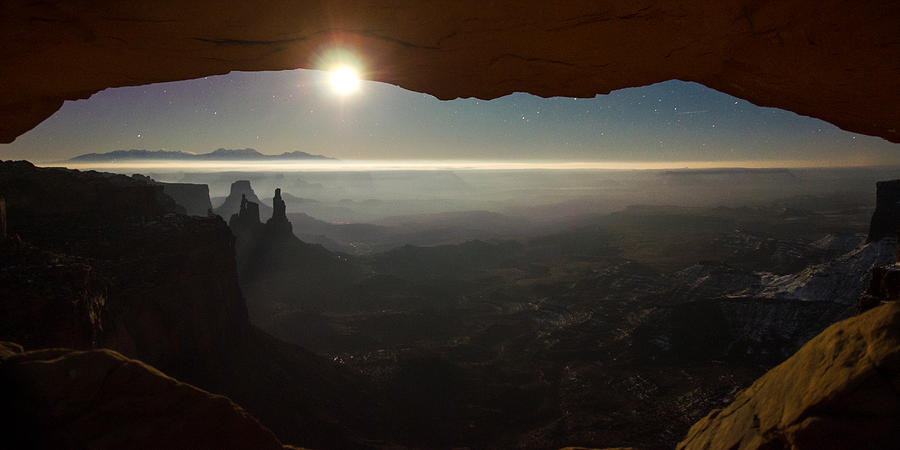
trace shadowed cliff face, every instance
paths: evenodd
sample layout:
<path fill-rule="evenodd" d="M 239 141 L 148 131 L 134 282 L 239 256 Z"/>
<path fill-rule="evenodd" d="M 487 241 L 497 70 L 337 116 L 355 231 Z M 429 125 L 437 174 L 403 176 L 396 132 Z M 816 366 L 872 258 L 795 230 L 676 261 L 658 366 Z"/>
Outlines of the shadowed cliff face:
<path fill-rule="evenodd" d="M 0 239 L 0 324 L 0 335 L 5 339 L 12 339 L 30 348 L 51 347 L 91 348 L 98 345 L 103 336 L 103 313 L 106 301 L 106 283 L 88 262 L 83 259 L 40 250 L 17 238 Z"/>
<path fill-rule="evenodd" d="M 170 370 L 196 364 L 195 355 L 223 351 L 242 335 L 247 327 L 246 310 L 236 278 L 232 235 L 219 218 L 192 218 L 174 213 L 177 207 L 171 199 L 162 194 L 162 186 L 124 176 L 36 168 L 26 163 L 1 163 L 0 168 L 0 188 L 8 198 L 9 233 L 43 250 L 80 259 L 90 277 L 105 279 L 105 284 L 99 292 L 105 299 L 102 309 L 95 312 L 104 328 L 96 340 L 97 345 L 119 349 L 126 354 Z M 80 342 L 48 342 L 44 344 L 81 347 Z"/>
<path fill-rule="evenodd" d="M 238 282 L 233 235 L 222 219 L 217 217 L 190 217 L 172 212 L 177 206 L 160 192 L 163 187 L 119 175 L 37 168 L 27 163 L 0 162 L 0 188 L 8 202 L 9 234 L 18 237 L 3 240 L 0 256 L 0 312 L 0 338 L 27 343 L 30 348 L 60 346 L 80 348 L 107 347 L 148 363 L 201 388 L 227 395 L 247 408 L 286 441 L 323 447 L 346 447 L 353 438 L 347 427 L 360 429 L 366 402 L 358 381 L 329 362 L 293 345 L 285 344 L 252 327 Z"/>
<path fill-rule="evenodd" d="M 17 339 L 33 346 L 109 347 L 146 360 L 203 389 L 228 395 L 255 415 L 285 441 L 326 448 L 362 447 L 397 442 L 427 448 L 458 441 L 472 446 L 549 448 L 570 442 L 647 442 L 650 448 L 677 441 L 689 424 L 763 371 L 756 365 L 773 363 L 847 309 L 850 304 L 788 297 L 777 299 L 693 299 L 703 286 L 678 287 L 672 308 L 654 306 L 666 294 L 665 274 L 625 262 L 591 274 L 580 270 L 538 290 L 543 304 L 527 309 L 512 307 L 522 291 L 482 291 L 490 309 L 474 303 L 467 341 L 454 339 L 455 318 L 442 310 L 419 310 L 403 318 L 403 302 L 372 304 L 378 311 L 391 304 L 382 340 L 409 342 L 418 335 L 437 340 L 422 347 L 428 352 L 383 353 L 396 364 L 386 372 L 368 349 L 359 353 L 389 400 L 381 410 L 377 390 L 325 359 L 277 340 L 250 325 L 238 281 L 280 309 L 292 301 L 300 313 L 292 331 L 301 333 L 315 326 L 315 308 L 365 307 L 366 303 L 328 304 L 327 287 L 348 284 L 369 295 L 404 293 L 403 277 L 421 281 L 440 271 L 466 273 L 493 289 L 500 279 L 480 276 L 479 268 L 501 267 L 532 244 L 479 242 L 431 248 L 404 247 L 367 261 L 384 276 L 357 285 L 354 281 L 366 264 L 303 242 L 291 235 L 283 198 L 276 193 L 273 218 L 263 225 L 253 202 L 245 201 L 231 221 L 237 242 L 221 219 L 178 215 L 156 186 L 130 177 L 35 167 L 26 163 L 0 163 L 0 189 L 9 196 L 11 238 L 0 240 L 0 339 Z M 697 425 L 685 445 L 716 448 L 737 443 L 791 443 L 817 449 L 839 429 L 834 442 L 845 447 L 847 437 L 877 444 L 895 439 L 896 406 L 878 375 L 895 378 L 895 307 L 831 328 L 748 391 L 726 413 L 714 414 Z M 183 387 L 135 362 L 107 352 L 53 351 L 0 357 L 0 375 L 12 380 L 0 386 L 38 422 L 10 424 L 11 430 L 48 429 L 46 445 L 90 438 L 94 429 L 110 444 L 158 424 L 114 400 L 124 398 L 156 411 L 171 398 L 186 399 L 174 408 L 250 429 L 247 439 L 267 436 L 246 423 L 235 405 Z M 460 276 L 421 296 L 444 302 L 467 284 Z M 896 277 L 888 273 L 870 287 L 870 295 L 896 298 Z M 99 383 L 99 410 L 80 408 L 83 394 Z M 708 278 L 710 268 L 692 266 L 675 274 L 686 281 Z M 185 436 L 168 429 L 157 437 L 168 445 Z M 62 399 L 75 411 L 35 408 Z M 162 414 L 164 423 L 191 422 L 190 415 Z M 104 209 L 105 199 L 129 204 L 125 211 Z M 211 422 L 201 421 L 194 431 L 207 436 Z M 756 366 L 740 368 L 719 364 L 722 359 Z M 442 354 L 441 336 L 449 338 L 451 352 Z M 121 424 L 107 435 L 99 423 Z M 576 313 L 598 303 L 597 315 Z M 779 422 L 779 410 L 800 412 Z M 235 268 L 235 249 L 248 264 Z M 612 288 L 598 298 L 602 284 Z M 578 251 L 587 244 L 578 234 Z M 59 191 L 80 193 L 79 200 Z"/>
<path fill-rule="evenodd" d="M 362 270 L 348 256 L 331 252 L 320 245 L 303 242 L 293 234 L 291 222 L 287 219 L 285 201 L 281 198 L 280 189 L 275 190 L 273 215 L 264 224 L 260 220 L 259 205 L 247 196 L 242 197 L 238 211 L 229 218 L 229 225 L 236 238 L 236 250 L 241 287 L 247 295 L 250 314 L 254 323 L 266 323 L 277 309 L 277 305 L 298 305 L 313 310 L 336 307 L 340 303 L 342 291 L 359 278 Z M 253 191 L 247 182 L 245 190 Z"/>
<path fill-rule="evenodd" d="M 116 2 L 112 1 L 32 2 L 13 0 L 0 5 L 0 59 L 9 68 L 0 75 L 0 142 L 9 142 L 56 111 L 64 100 L 86 98 L 103 88 L 196 78 L 238 70 L 322 69 L 318 58 L 330 48 L 345 47 L 358 54 L 365 68 L 365 78 L 390 83 L 445 99 L 460 97 L 496 98 L 519 90 L 542 96 L 592 97 L 599 93 L 673 79 L 698 82 L 762 106 L 774 106 L 824 119 L 846 129 L 899 141 L 900 97 L 900 42 L 896 25 L 900 19 L 900 6 L 896 2 L 715 0 L 688 2 L 669 0 L 633 2 L 518 2 L 513 8 L 505 2 L 458 1 L 436 7 L 433 3 L 390 0 L 348 1 L 272 1 L 263 9 L 252 3 L 231 4 L 225 9 L 217 2 Z"/>
<path fill-rule="evenodd" d="M 180 183 L 158 182 L 149 177 L 135 173 L 131 178 L 144 181 L 150 184 L 156 184 L 162 186 L 162 192 L 173 200 L 178 205 L 184 209 L 183 213 L 194 216 L 206 216 L 212 207 L 209 196 L 209 190 L 208 186 L 204 184 Z"/>
<path fill-rule="evenodd" d="M 873 215 L 871 222 L 867 241 L 876 241 L 885 237 L 896 237 L 900 228 L 900 180 L 878 181 L 876 189 L 876 209 Z"/>

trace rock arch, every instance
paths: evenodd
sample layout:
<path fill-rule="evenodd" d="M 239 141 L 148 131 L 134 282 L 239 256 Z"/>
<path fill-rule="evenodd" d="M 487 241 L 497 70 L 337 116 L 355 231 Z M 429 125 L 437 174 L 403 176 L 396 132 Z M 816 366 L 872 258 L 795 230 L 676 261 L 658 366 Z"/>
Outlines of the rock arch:
<path fill-rule="evenodd" d="M 762 106 L 774 106 L 823 119 L 843 128 L 900 143 L 900 1 L 859 2 L 843 0 L 752 1 L 748 0 L 569 1 L 565 2 L 464 0 L 449 2 L 386 0 L 279 0 L 223 3 L 211 0 L 135 2 L 107 0 L 48 1 L 11 0 L 0 3 L 0 142 L 10 142 L 51 115 L 67 100 L 85 98 L 105 88 L 194 78 L 237 70 L 276 70 L 318 67 L 316 58 L 333 45 L 351 48 L 365 61 L 366 77 L 446 99 L 471 96 L 489 99 L 520 90 L 542 96 L 592 96 L 612 90 L 673 79 L 695 81 Z"/>

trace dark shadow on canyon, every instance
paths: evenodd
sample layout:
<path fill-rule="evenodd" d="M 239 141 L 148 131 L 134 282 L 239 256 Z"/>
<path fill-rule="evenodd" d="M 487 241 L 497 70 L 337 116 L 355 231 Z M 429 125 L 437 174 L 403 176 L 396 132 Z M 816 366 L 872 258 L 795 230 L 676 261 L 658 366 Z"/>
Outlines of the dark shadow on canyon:
<path fill-rule="evenodd" d="M 723 404 L 830 324 L 852 314 L 874 266 L 895 261 L 896 237 L 883 230 L 896 220 L 888 209 L 873 218 L 875 180 L 896 176 L 894 169 L 747 170 L 540 173 L 369 173 L 304 175 L 268 173 L 133 176 L 36 168 L 25 162 L 0 163 L 0 189 L 6 202 L 8 237 L 3 240 L 0 337 L 27 347 L 111 348 L 211 392 L 224 394 L 248 410 L 285 442 L 328 448 L 377 448 L 389 445 L 546 448 L 570 445 L 672 448 L 694 422 Z M 316 212 L 375 220 L 342 223 L 315 218 Z M 229 196 L 211 200 L 199 177 Z M 880 196 L 897 194 L 885 184 Z"/>

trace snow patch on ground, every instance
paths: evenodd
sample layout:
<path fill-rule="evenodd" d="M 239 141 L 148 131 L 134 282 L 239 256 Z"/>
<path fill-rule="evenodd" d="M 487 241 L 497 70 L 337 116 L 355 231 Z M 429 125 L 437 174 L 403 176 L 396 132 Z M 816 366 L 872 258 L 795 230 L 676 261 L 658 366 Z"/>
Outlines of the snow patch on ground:
<path fill-rule="evenodd" d="M 761 273 L 761 288 L 757 296 L 767 298 L 794 299 L 809 301 L 828 301 L 847 304 L 855 304 L 860 294 L 866 289 L 872 270 L 875 266 L 892 264 L 896 262 L 897 242 L 896 238 L 886 238 L 873 242 L 865 243 L 841 257 L 829 262 L 811 266 L 798 273 L 786 275 L 777 275 L 769 273 Z"/>

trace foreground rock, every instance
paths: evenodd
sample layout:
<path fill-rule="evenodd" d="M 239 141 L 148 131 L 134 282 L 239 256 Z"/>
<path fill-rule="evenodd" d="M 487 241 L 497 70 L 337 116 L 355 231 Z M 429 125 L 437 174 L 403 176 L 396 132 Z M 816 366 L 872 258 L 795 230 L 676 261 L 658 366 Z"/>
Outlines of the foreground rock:
<path fill-rule="evenodd" d="M 762 106 L 774 106 L 823 119 L 849 130 L 877 135 L 897 143 L 900 109 L 888 106 L 900 103 L 898 26 L 900 6 L 897 2 L 823 2 L 808 0 L 784 2 L 733 0 L 626 2 L 519 2 L 512 9 L 507 2 L 455 1 L 435 8 L 431 3 L 385 0 L 363 2 L 269 1 L 264 9 L 247 2 L 222 7 L 220 1 L 192 1 L 190 9 L 173 0 L 150 2 L 35 2 L 12 0 L 0 3 L 0 60 L 9 70 L 0 71 L 0 142 L 9 142 L 55 112 L 66 99 L 85 98 L 104 88 L 197 78 L 237 70 L 320 69 L 323 51 L 335 47 L 349 48 L 362 60 L 366 77 L 446 99 L 461 97 L 497 98 L 518 91 L 544 96 L 592 97 L 598 93 L 673 79 L 695 81 Z"/>
<path fill-rule="evenodd" d="M 900 388 L 900 303 L 893 302 L 872 310 L 862 315 L 834 324 L 808 343 L 789 359 L 773 369 L 736 397 L 733 403 L 724 409 L 715 410 L 692 427 L 678 449 L 747 449 L 770 448 L 820 449 L 871 448 L 893 448 L 900 439 L 900 400 L 897 393 Z"/>
<path fill-rule="evenodd" d="M 221 449 L 284 449 L 276 437 L 247 412 L 227 398 L 209 393 L 174 379 L 139 361 L 130 359 L 110 350 L 77 351 L 64 349 L 49 349 L 25 352 L 16 344 L 0 341 L 0 396 L 5 400 L 0 404 L 5 420 L 0 422 L 4 448 L 25 448 L 158 449 L 162 448 Z"/>

